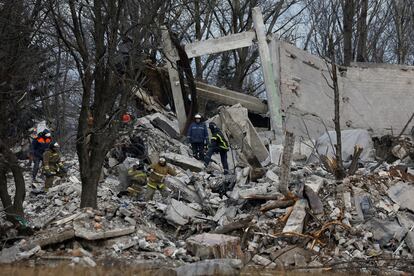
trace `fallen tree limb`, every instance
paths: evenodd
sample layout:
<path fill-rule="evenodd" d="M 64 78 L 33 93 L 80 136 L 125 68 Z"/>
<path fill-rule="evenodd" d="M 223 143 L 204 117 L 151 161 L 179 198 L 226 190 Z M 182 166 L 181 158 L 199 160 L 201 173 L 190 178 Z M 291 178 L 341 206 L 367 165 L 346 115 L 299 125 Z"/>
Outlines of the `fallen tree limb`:
<path fill-rule="evenodd" d="M 263 212 L 264 212 L 278 208 L 285 208 L 294 205 L 295 201 L 296 200 L 290 199 L 286 200 L 282 200 L 272 201 L 266 203 L 261 206 L 260 211 Z"/>

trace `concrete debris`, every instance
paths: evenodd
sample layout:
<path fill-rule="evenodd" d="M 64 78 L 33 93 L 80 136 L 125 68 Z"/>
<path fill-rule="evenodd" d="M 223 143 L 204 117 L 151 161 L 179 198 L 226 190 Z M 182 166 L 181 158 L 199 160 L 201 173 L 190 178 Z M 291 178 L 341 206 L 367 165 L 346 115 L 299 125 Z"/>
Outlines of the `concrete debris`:
<path fill-rule="evenodd" d="M 412 184 L 407 183 L 403 182 L 398 182 L 389 188 L 388 192 L 388 196 L 403 209 L 408 209 L 413 212 L 414 212 L 414 200 L 413 202 L 414 194 L 414 185 Z"/>
<path fill-rule="evenodd" d="M 198 217 L 203 217 L 203 214 L 181 202 L 174 199 L 172 199 L 170 204 L 167 208 L 165 214 L 165 218 L 169 221 L 178 225 L 184 225 L 188 223 Z"/>
<path fill-rule="evenodd" d="M 159 157 L 164 157 L 165 159 L 173 164 L 182 168 L 185 170 L 189 169 L 191 171 L 198 172 L 202 171 L 205 167 L 204 168 L 204 163 L 194 158 L 174 153 L 164 153 Z"/>
<path fill-rule="evenodd" d="M 204 233 L 199 235 L 193 236 L 187 239 L 187 250 L 193 254 L 201 259 L 211 259 L 230 258 L 243 259 L 243 254 L 241 250 L 240 243 L 240 238 L 232 236 L 217 234 Z"/>
<path fill-rule="evenodd" d="M 307 213 L 306 212 L 306 208 L 308 208 L 308 201 L 304 199 L 302 199 L 297 201 L 293 207 L 293 210 L 289 217 L 289 218 L 283 230 L 284 233 L 297 233 L 301 234 L 303 232 L 304 222 Z"/>
<path fill-rule="evenodd" d="M 91 267 L 99 267 L 109 258 L 134 264 L 151 263 L 151 271 L 161 272 L 163 266 L 169 266 L 168 275 L 239 275 L 243 269 L 294 269 L 319 273 L 327 268 L 337 270 L 356 269 L 353 260 L 368 262 L 371 266 L 398 271 L 404 267 L 413 268 L 414 236 L 410 230 L 414 224 L 413 164 L 409 156 L 411 152 L 410 144 L 398 139 L 385 153 L 393 156 L 392 161 L 373 163 L 366 131 L 346 131 L 342 133 L 345 142 L 344 157 L 349 160 L 356 143 L 360 143 L 364 150 L 355 173 L 339 181 L 322 167 L 306 160 L 310 152 L 303 144 L 314 144 L 297 137 L 294 149 L 294 156 L 289 170 L 288 193 L 282 194 L 280 183 L 282 146 L 273 144 L 273 134 L 257 132 L 241 106 L 221 109 L 222 115 L 214 118 L 232 144 L 230 174 L 224 176 L 218 165 L 211 169 L 205 168 L 203 162 L 192 158 L 189 146 L 181 142 L 176 121 L 169 113 L 158 108 L 156 114 L 138 118 L 131 133 L 121 134 L 120 141 L 142 141 L 134 146 L 147 148 L 140 157 L 120 154 L 117 149 L 107 156 L 103 178 L 98 187 L 98 209 L 80 208 L 81 184 L 77 158 L 73 155 L 64 156 L 69 169 L 68 176 L 58 180 L 47 193 L 28 193 L 24 204 L 25 218 L 33 235 L 26 236 L 17 230 L 14 224 L 0 217 L 0 237 L 5 242 L 0 254 L 0 263 L 12 263 L 26 259 L 37 263 L 41 261 L 52 264 L 57 261 Z M 139 160 L 148 168 L 148 163 L 157 161 L 161 155 L 177 169 L 178 175 L 165 177 L 168 194 L 164 199 L 157 191 L 153 201 L 143 202 L 145 186 L 136 198 L 124 193 L 129 186 L 127 170 Z M 24 171 L 24 176 L 28 191 L 35 184 L 41 189 L 44 183 L 33 183 L 29 172 Z M 319 139 L 318 149 L 324 153 L 332 147 Z M 400 261 L 387 261 L 391 255 Z M 13 194 L 14 185 L 9 185 Z"/>
<path fill-rule="evenodd" d="M 354 152 L 354 146 L 358 145 L 364 149 L 360 157 L 363 162 L 370 161 L 374 159 L 374 146 L 370 135 L 367 130 L 359 129 L 350 129 L 341 131 L 342 149 L 342 157 L 344 161 L 348 161 L 352 160 L 352 156 Z M 316 140 L 316 146 L 317 144 L 316 152 L 326 155 L 331 158 L 335 156 L 333 146 L 336 142 L 336 131 L 330 131 L 324 134 Z M 316 155 L 312 155 L 309 160 L 311 163 L 318 162 L 318 158 Z"/>

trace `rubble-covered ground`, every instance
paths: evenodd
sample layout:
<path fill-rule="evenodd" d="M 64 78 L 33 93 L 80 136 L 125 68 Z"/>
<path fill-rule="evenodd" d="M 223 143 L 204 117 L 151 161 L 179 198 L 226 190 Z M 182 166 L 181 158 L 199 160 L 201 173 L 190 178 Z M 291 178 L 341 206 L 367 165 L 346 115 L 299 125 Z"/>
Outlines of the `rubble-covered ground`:
<path fill-rule="evenodd" d="M 103 172 L 104 176 L 99 186 L 97 210 L 79 208 L 81 187 L 76 157 L 70 154 L 63 156 L 69 169 L 68 177 L 56 180 L 54 186 L 46 193 L 38 193 L 44 182 L 32 183 L 29 169 L 25 173 L 27 193 L 24 205 L 28 226 L 35 231 L 32 236 L 22 235 L 7 221 L 1 220 L 3 249 L 0 253 L 0 263 L 16 263 L 55 266 L 63 265 L 92 267 L 117 266 L 139 267 L 146 271 L 182 275 L 235 275 L 241 271 L 256 272 L 283 270 L 305 272 L 347 272 L 393 273 L 414 271 L 414 176 L 413 164 L 410 158 L 399 159 L 392 164 L 384 163 L 371 171 L 378 162 L 366 162 L 352 175 L 339 182 L 319 165 L 307 164 L 303 158 L 293 158 L 289 190 L 296 196 L 287 199 L 280 192 L 280 167 L 269 161 L 262 169 L 263 174 L 258 178 L 242 159 L 235 157 L 233 174 L 225 176 L 217 164 L 213 164 L 206 170 L 202 162 L 192 158 L 189 147 L 178 140 L 173 127 L 167 127 L 170 122 L 163 114 L 139 118 L 132 133 L 125 133 L 120 142 L 137 135 L 145 145 L 149 161 L 156 161 L 160 152 L 179 172 L 178 176 L 167 178 L 166 183 L 171 191 L 169 198 L 162 198 L 158 192 L 154 201 L 146 203 L 142 199 L 118 194 L 122 189 L 122 171 L 137 159 L 128 157 L 121 164 L 116 160 L 116 150 L 110 153 Z M 277 208 L 267 207 L 276 202 L 283 203 Z M 8 189 L 14 189 L 11 176 Z M 241 155 L 240 150 L 234 152 Z"/>

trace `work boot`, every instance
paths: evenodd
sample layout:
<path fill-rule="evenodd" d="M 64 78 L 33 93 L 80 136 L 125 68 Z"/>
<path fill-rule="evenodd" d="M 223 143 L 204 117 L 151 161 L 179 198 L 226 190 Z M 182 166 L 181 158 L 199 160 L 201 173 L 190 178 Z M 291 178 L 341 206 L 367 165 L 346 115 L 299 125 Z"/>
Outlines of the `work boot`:
<path fill-rule="evenodd" d="M 156 190 L 152 188 L 148 187 L 147 188 L 147 189 L 145 197 L 145 201 L 147 202 L 152 200 L 154 196 Z"/>

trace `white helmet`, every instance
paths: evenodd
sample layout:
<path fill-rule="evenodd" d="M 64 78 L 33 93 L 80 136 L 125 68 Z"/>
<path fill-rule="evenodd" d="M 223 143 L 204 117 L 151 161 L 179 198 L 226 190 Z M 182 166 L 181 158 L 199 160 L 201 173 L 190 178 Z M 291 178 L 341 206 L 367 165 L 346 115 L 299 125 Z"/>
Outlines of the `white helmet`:
<path fill-rule="evenodd" d="M 197 114 L 193 117 L 196 119 L 201 119 L 202 118 L 200 114 Z"/>
<path fill-rule="evenodd" d="M 159 159 L 159 163 L 166 163 L 166 159 L 162 157 L 160 158 Z"/>

